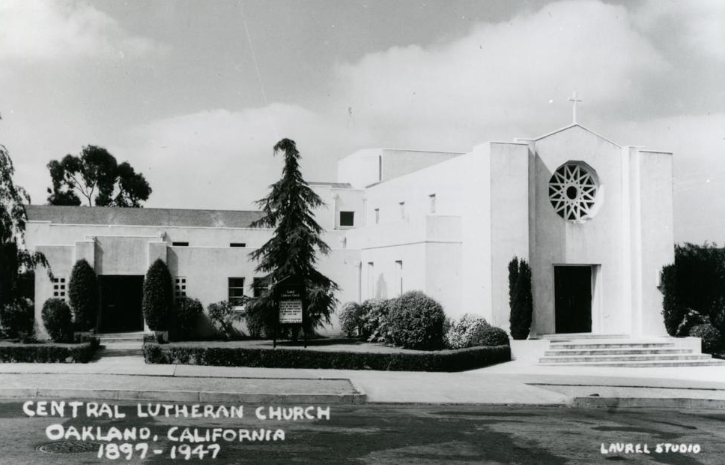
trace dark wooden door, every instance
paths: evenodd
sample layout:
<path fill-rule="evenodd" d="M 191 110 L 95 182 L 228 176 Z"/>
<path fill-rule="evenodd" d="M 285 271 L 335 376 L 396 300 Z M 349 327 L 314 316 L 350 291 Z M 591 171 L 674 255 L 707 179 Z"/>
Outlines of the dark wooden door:
<path fill-rule="evenodd" d="M 592 271 L 591 266 L 555 266 L 555 333 L 589 333 L 592 329 L 592 320 L 591 316 L 592 304 L 592 291 L 591 287 Z"/>
<path fill-rule="evenodd" d="M 99 331 L 104 333 L 119 332 L 142 331 L 143 327 L 142 305 L 143 285 L 144 276 L 105 276 L 100 276 L 101 304 Z"/>

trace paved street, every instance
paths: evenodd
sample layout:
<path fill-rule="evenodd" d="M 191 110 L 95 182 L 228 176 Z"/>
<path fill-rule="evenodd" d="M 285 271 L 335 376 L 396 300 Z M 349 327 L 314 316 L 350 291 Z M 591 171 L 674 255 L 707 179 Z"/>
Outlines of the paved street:
<path fill-rule="evenodd" d="M 101 418 L 86 418 L 86 403 L 78 407 L 78 418 L 71 418 L 70 406 L 66 405 L 65 418 L 27 416 L 20 401 L 0 402 L 0 465 L 127 463 L 176 463 L 261 464 L 317 463 L 434 464 L 458 463 L 473 464 L 578 464 L 622 462 L 629 463 L 720 464 L 725 453 L 725 413 L 715 411 L 583 410 L 557 407 L 409 406 L 386 405 L 330 406 L 329 421 L 312 409 L 306 412 L 321 419 L 274 420 L 257 418 L 255 405 L 245 405 L 242 419 L 214 418 L 173 418 L 175 404 L 169 404 L 171 417 L 139 417 L 137 404 L 109 402 L 111 408 L 119 405 L 124 418 L 108 419 L 100 409 Z M 141 461 L 141 440 L 128 440 L 135 447 L 128 462 L 124 453 L 116 460 L 98 458 L 97 445 L 90 444 L 91 451 L 79 453 L 52 453 L 54 446 L 46 434 L 46 428 L 53 424 L 61 425 L 50 431 L 64 435 L 74 427 L 80 431 L 89 425 L 94 435 L 98 426 L 109 435 L 113 426 L 121 431 L 135 427 L 138 435 L 147 427 L 150 434 L 148 456 Z M 184 460 L 188 449 L 175 440 L 181 439 L 185 428 L 197 428 L 200 435 L 218 433 L 217 441 L 202 442 L 190 460 Z M 649 453 L 601 453 L 602 443 L 608 448 L 613 443 L 647 446 Z M 261 428 L 272 431 L 284 429 L 285 440 L 249 441 L 250 436 Z M 664 452 L 665 444 L 689 444 L 689 453 Z M 114 457 L 113 446 L 106 445 L 105 456 Z M 263 406 L 260 415 L 270 416 L 269 406 Z M 84 444 L 66 444 L 71 449 L 83 448 Z M 209 457 L 216 449 L 219 445 L 218 456 L 213 460 Z M 235 438 L 230 442 L 223 440 L 224 433 Z M 145 401 L 141 412 L 149 412 Z M 200 461 L 198 453 L 209 453 Z M 176 459 L 170 458 L 175 445 Z M 30 411 L 39 412 L 34 403 Z M 658 443 L 664 449 L 657 453 Z"/>

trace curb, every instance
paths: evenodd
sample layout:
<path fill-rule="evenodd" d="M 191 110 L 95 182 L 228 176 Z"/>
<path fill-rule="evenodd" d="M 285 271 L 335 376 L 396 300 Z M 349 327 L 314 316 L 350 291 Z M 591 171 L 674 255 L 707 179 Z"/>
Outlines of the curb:
<path fill-rule="evenodd" d="M 592 397 L 573 397 L 570 407 L 591 409 L 602 408 L 642 408 L 665 409 L 678 409 L 693 410 L 704 409 L 725 410 L 725 400 L 717 399 L 677 398 L 614 398 Z"/>
<path fill-rule="evenodd" d="M 180 402 L 217 403 L 245 403 L 306 404 L 357 405 L 366 403 L 368 397 L 353 386 L 355 393 L 338 395 L 330 394 L 258 394 L 231 392 L 207 391 L 177 391 L 143 390 L 97 389 L 30 388 L 0 388 L 0 399 L 63 398 L 82 398 L 98 400 L 118 400 L 127 401 L 144 400 Z"/>

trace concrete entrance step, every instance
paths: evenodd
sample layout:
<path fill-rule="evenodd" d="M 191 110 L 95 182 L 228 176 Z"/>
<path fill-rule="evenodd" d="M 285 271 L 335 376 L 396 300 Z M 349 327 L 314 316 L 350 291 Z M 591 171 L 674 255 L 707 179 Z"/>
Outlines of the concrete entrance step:
<path fill-rule="evenodd" d="M 586 342 L 578 343 L 569 342 L 565 343 L 550 343 L 551 350 L 584 350 L 607 349 L 664 349 L 676 347 L 676 344 L 672 342 L 630 342 L 618 341 L 616 342 L 587 343 Z"/>
<path fill-rule="evenodd" d="M 612 367 L 650 367 L 709 366 L 725 365 L 725 361 L 714 359 L 709 354 L 702 354 L 698 340 L 686 340 L 650 337 L 641 339 L 622 339 L 609 335 L 579 339 L 579 335 L 566 335 L 572 339 L 564 341 L 556 341 L 552 339 L 549 343 L 549 350 L 544 351 L 543 357 L 539 358 L 539 363 L 543 365 L 603 366 Z"/>
<path fill-rule="evenodd" d="M 130 332 L 126 333 L 104 333 L 96 335 L 100 338 L 101 344 L 107 343 L 124 342 L 136 342 L 143 343 L 143 339 L 145 334 L 144 332 Z"/>
<path fill-rule="evenodd" d="M 611 355 L 642 355 L 665 354 L 669 355 L 674 354 L 692 354 L 694 350 L 685 348 L 662 348 L 658 347 L 634 348 L 611 348 L 607 347 L 601 348 L 587 348 L 563 349 L 555 350 L 552 346 L 552 350 L 545 351 L 544 356 L 588 356 Z"/>
<path fill-rule="evenodd" d="M 587 340 L 596 339 L 628 339 L 630 335 L 622 334 L 615 335 L 609 334 L 576 333 L 561 333 L 557 334 L 544 334 L 537 337 L 541 339 L 547 339 L 553 341 Z"/>
<path fill-rule="evenodd" d="M 725 366 L 725 361 L 719 359 L 710 358 L 698 360 L 670 360 L 648 361 L 622 361 L 596 362 L 560 363 L 540 363 L 540 365 L 551 366 L 571 365 L 580 366 L 622 367 L 628 367 L 632 368 L 643 367 L 691 367 L 714 366 Z"/>
<path fill-rule="evenodd" d="M 624 362 L 653 361 L 684 361 L 707 360 L 711 359 L 711 356 L 706 354 L 691 354 L 679 354 L 663 355 L 659 354 L 637 355 L 614 355 L 576 356 L 546 356 L 540 359 L 540 363 L 562 363 L 567 364 L 571 363 Z"/>

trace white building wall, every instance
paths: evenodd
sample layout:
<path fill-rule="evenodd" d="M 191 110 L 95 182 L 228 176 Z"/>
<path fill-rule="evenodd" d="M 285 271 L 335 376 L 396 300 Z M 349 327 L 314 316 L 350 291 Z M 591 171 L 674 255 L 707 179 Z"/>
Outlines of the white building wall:
<path fill-rule="evenodd" d="M 624 195 L 624 172 L 620 147 L 577 125 L 535 141 L 535 174 L 534 211 L 535 246 L 530 253 L 531 259 L 534 306 L 535 334 L 554 333 L 555 326 L 554 265 L 600 265 L 601 298 L 592 303 L 592 331 L 607 334 L 628 334 L 630 330 L 630 284 L 626 276 L 630 254 L 627 242 L 630 232 L 627 226 L 629 198 Z M 548 188 L 549 180 L 557 168 L 570 161 L 583 161 L 596 170 L 600 183 L 601 207 L 594 218 L 583 224 L 577 224 L 564 220 L 553 209 L 549 199 Z"/>
<path fill-rule="evenodd" d="M 632 335 L 652 335 L 663 336 L 667 335 L 662 316 L 662 294 L 658 287 L 660 283 L 660 274 L 663 267 L 674 262 L 673 189 L 672 154 L 664 152 L 653 152 L 640 150 L 637 158 L 639 163 L 639 198 L 641 219 L 639 235 L 641 253 L 639 258 L 641 274 L 639 281 L 641 294 L 638 307 L 634 308 L 636 314 L 642 316 L 633 322 Z"/>

